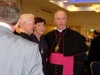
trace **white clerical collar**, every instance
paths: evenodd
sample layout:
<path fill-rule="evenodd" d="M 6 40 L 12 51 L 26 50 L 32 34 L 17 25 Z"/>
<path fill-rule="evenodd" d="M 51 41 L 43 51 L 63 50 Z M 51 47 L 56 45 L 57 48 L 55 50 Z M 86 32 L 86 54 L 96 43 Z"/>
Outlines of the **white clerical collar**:
<path fill-rule="evenodd" d="M 61 30 L 57 29 L 60 33 L 61 32 L 65 29 L 66 29 L 66 26 L 65 28 Z"/>
<path fill-rule="evenodd" d="M 10 29 L 12 31 L 11 27 L 7 24 L 3 22 L 0 22 L 0 26 L 3 26 Z"/>

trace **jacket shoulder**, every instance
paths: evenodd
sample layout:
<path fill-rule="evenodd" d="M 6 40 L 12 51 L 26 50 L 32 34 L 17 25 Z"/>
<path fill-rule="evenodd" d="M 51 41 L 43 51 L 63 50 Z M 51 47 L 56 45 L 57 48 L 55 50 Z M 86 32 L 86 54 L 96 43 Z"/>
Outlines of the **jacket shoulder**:
<path fill-rule="evenodd" d="M 14 40 L 16 44 L 21 46 L 22 48 L 22 46 L 25 47 L 32 47 L 38 44 L 36 44 L 36 43 L 28 40 L 20 36 L 15 35 L 15 39 Z"/>

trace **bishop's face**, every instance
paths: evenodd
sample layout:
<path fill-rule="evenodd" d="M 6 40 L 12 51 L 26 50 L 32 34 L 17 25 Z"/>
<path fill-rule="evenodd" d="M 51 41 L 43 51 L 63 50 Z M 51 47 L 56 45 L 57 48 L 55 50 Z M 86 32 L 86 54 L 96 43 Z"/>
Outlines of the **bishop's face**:
<path fill-rule="evenodd" d="M 65 28 L 66 26 L 67 21 L 67 17 L 65 13 L 63 12 L 60 12 L 56 13 L 56 14 L 54 18 L 54 22 L 56 25 L 57 29 L 61 30 Z"/>

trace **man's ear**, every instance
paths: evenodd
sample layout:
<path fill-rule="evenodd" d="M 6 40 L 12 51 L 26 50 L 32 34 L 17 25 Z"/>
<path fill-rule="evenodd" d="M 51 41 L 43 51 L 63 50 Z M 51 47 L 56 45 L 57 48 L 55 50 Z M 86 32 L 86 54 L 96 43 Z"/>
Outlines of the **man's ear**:
<path fill-rule="evenodd" d="M 19 24 L 20 20 L 19 18 L 18 21 L 15 26 L 15 28 L 17 28 Z"/>

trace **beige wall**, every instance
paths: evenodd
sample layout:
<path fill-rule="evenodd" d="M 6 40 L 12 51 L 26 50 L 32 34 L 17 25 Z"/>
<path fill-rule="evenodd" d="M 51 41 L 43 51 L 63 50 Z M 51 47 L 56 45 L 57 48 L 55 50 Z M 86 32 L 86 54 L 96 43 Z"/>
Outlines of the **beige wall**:
<path fill-rule="evenodd" d="M 45 34 L 55 29 L 55 26 L 51 24 L 48 24 L 44 27 L 46 27 L 45 33 L 43 34 Z"/>
<path fill-rule="evenodd" d="M 72 26 L 76 27 L 76 31 L 80 32 L 80 33 L 85 35 L 86 37 L 86 30 L 88 30 L 92 28 L 93 29 L 100 29 L 100 20 L 99 22 L 100 17 L 100 13 L 93 14 L 89 13 L 90 14 L 85 14 L 85 12 L 81 14 L 77 14 L 73 12 L 72 14 L 67 14 L 68 16 L 68 21 L 67 25 L 68 27 Z M 41 10 L 41 7 L 39 5 L 35 5 L 35 4 L 31 2 L 27 2 L 24 0 L 22 1 L 24 2 L 20 3 L 21 0 L 18 0 L 22 7 L 22 13 L 32 13 L 36 16 L 37 16 L 41 17 L 45 19 L 47 23 L 46 28 L 46 32 L 44 33 L 46 33 L 54 29 L 53 16 L 55 14 L 51 13 Z"/>

